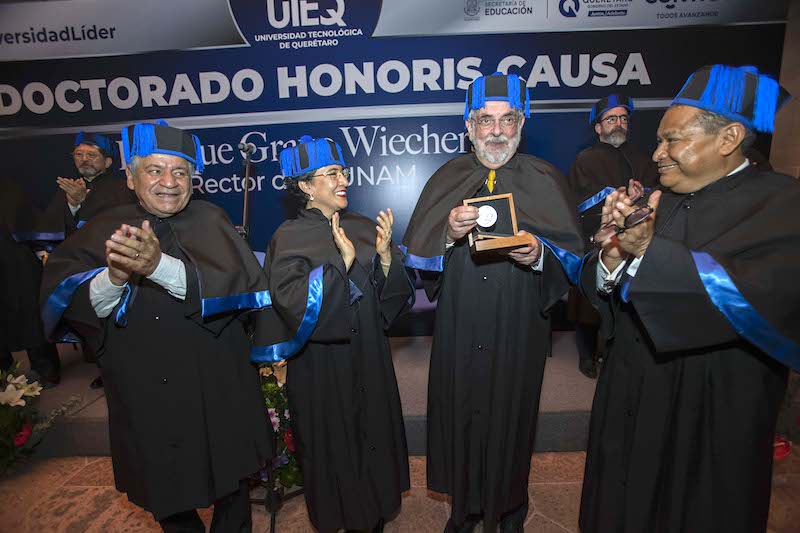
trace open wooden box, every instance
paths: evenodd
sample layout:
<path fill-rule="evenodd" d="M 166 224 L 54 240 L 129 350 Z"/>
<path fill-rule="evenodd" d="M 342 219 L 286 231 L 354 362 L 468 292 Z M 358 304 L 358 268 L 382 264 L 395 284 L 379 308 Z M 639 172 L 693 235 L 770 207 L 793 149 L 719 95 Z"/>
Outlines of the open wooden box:
<path fill-rule="evenodd" d="M 472 205 L 479 208 L 485 205 L 491 206 L 497 212 L 497 220 L 490 228 L 475 227 L 468 235 L 470 248 L 473 253 L 488 251 L 506 251 L 532 244 L 533 240 L 531 235 L 521 236 L 516 235 L 518 230 L 513 197 L 511 193 L 502 194 L 466 199 L 462 202 L 465 206 Z"/>

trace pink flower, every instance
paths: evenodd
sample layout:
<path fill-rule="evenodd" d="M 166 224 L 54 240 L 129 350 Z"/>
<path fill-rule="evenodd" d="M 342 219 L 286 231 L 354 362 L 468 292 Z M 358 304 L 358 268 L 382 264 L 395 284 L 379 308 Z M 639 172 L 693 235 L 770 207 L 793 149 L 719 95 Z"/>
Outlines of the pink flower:
<path fill-rule="evenodd" d="M 29 424 L 25 423 L 22 427 L 20 432 L 19 432 L 14 435 L 14 446 L 19 447 L 25 444 L 32 432 L 32 430 Z"/>
<path fill-rule="evenodd" d="M 268 408 L 268 412 L 273 429 L 273 430 L 277 431 L 279 429 L 280 423 L 278 415 L 275 409 L 273 408 Z"/>

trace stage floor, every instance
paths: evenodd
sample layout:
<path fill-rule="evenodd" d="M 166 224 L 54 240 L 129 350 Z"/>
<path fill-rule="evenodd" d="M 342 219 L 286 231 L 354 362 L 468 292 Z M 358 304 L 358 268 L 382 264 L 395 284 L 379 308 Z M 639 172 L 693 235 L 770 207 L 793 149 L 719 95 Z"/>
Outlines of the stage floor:
<path fill-rule="evenodd" d="M 150 514 L 128 502 L 126 496 L 115 491 L 110 459 L 105 457 L 61 457 L 35 460 L 13 476 L 0 479 L 0 532 L 20 533 L 78 532 L 85 533 L 134 532 L 159 532 L 160 528 Z M 525 528 L 529 533 L 578 533 L 577 523 L 584 458 L 584 452 L 536 453 L 533 459 L 529 488 L 531 506 Z M 404 494 L 401 513 L 384 528 L 387 533 L 437 533 L 442 531 L 450 511 L 446 499 L 425 489 L 425 458 L 411 457 L 412 488 Z M 796 452 L 775 464 L 772 497 L 768 533 L 797 533 L 800 522 L 800 507 L 796 503 L 800 497 L 800 456 Z M 276 533 L 314 533 L 307 516 L 303 497 L 288 500 L 279 514 Z M 253 506 L 254 532 L 269 531 L 269 518 L 262 507 Z M 199 511 L 208 528 L 211 520 L 211 509 Z"/>
<path fill-rule="evenodd" d="M 83 362 L 79 347 L 65 344 L 59 346 L 62 362 L 62 381 L 59 386 L 43 392 L 39 406 L 44 414 L 70 401 L 71 405 L 66 416 L 61 418 L 48 434 L 40 449 L 42 456 L 76 456 L 109 455 L 107 407 L 102 390 L 91 390 L 88 385 L 99 373 L 95 366 Z M 578 370 L 573 332 L 558 331 L 553 333 L 553 356 L 547 359 L 540 408 L 540 414 L 536 442 L 536 451 L 585 451 L 591 405 L 596 381 L 583 377 Z M 427 386 L 431 337 L 391 337 L 394 364 L 400 391 L 410 456 L 425 455 Z M 23 354 L 14 354 L 26 366 L 27 361 Z"/>

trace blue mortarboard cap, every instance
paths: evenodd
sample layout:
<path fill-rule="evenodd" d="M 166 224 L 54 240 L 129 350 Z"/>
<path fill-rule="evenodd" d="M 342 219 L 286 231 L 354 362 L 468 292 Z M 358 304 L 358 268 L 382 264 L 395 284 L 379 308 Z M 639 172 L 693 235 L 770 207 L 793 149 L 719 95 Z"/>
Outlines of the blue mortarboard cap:
<path fill-rule="evenodd" d="M 600 121 L 603 114 L 609 110 L 618 107 L 622 107 L 628 110 L 629 114 L 634 113 L 634 107 L 633 100 L 627 96 L 618 94 L 611 94 L 595 103 L 590 112 L 589 123 L 593 125 Z"/>
<path fill-rule="evenodd" d="M 97 147 L 102 152 L 108 157 L 113 157 L 116 153 L 116 144 L 112 142 L 109 138 L 99 134 L 79 131 L 75 139 L 74 146 L 77 146 L 81 144 L 85 144 Z"/>
<path fill-rule="evenodd" d="M 328 138 L 322 138 L 314 139 L 310 136 L 304 135 L 297 146 L 287 148 L 281 151 L 280 158 L 281 169 L 284 177 L 295 177 L 316 169 L 331 165 L 338 165 L 345 166 L 341 148 L 336 142 Z"/>
<path fill-rule="evenodd" d="M 759 74 L 757 68 L 751 66 L 735 67 L 723 65 L 714 65 L 701 68 L 691 75 L 670 105 L 685 105 L 703 109 L 741 123 L 751 130 L 770 133 L 774 131 L 774 118 L 777 112 L 790 98 L 789 93 L 779 85 L 777 81 L 767 75 Z"/>
<path fill-rule="evenodd" d="M 197 136 L 177 128 L 171 127 L 164 121 L 158 121 L 154 123 L 140 123 L 123 128 L 122 133 L 123 154 L 126 164 L 130 163 L 130 159 L 134 156 L 145 157 L 152 154 L 163 154 L 181 157 L 194 164 L 197 173 L 202 173 L 204 169 L 202 147 Z"/>
<path fill-rule="evenodd" d="M 474 80 L 470 85 L 467 91 L 464 119 L 468 120 L 470 111 L 484 108 L 487 101 L 507 101 L 511 107 L 523 111 L 525 118 L 530 117 L 530 103 L 528 90 L 524 80 L 515 74 L 504 74 L 499 71 L 489 76 L 482 76 Z"/>

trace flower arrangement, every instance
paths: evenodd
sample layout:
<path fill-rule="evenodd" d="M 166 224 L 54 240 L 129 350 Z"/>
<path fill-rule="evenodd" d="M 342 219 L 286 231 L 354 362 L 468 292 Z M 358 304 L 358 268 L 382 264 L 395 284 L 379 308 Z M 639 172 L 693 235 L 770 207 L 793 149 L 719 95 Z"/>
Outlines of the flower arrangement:
<path fill-rule="evenodd" d="M 28 377 L 18 372 L 18 364 L 6 372 L 0 370 L 0 475 L 8 473 L 17 465 L 31 454 L 41 439 L 41 433 L 36 431 L 39 417 L 34 404 L 42 389 L 38 382 L 28 383 Z"/>
<path fill-rule="evenodd" d="M 276 449 L 276 456 L 271 464 L 261 471 L 260 476 L 263 482 L 273 481 L 271 489 L 284 496 L 291 488 L 303 486 L 303 477 L 295 451 L 295 447 L 290 422 L 290 416 L 286 391 L 284 387 L 286 379 L 286 361 L 277 363 L 260 365 L 261 387 L 266 406 L 273 429 L 278 437 Z"/>

